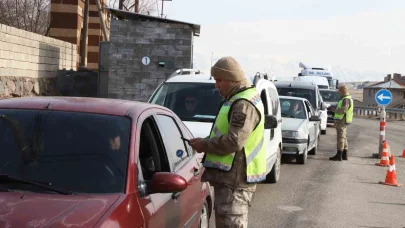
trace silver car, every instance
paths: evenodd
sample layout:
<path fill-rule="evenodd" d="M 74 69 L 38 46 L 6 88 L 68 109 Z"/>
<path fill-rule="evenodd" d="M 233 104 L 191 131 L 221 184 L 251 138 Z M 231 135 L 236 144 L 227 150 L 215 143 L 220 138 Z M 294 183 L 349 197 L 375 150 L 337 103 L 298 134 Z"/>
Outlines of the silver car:
<path fill-rule="evenodd" d="M 319 144 L 320 134 L 320 117 L 315 115 L 315 113 L 310 103 L 307 99 L 303 98 L 288 96 L 279 96 L 280 102 L 282 121 L 281 127 L 282 131 L 283 148 L 282 155 L 292 155 L 296 156 L 297 163 L 302 164 L 306 164 L 307 156 L 309 151 L 315 155 Z"/>

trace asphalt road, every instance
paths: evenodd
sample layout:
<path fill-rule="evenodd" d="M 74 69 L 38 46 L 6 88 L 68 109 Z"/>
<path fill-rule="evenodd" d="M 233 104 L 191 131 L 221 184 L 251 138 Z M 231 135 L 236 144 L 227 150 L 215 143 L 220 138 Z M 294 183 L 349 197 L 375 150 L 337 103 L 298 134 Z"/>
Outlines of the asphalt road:
<path fill-rule="evenodd" d="M 308 162 L 304 165 L 295 164 L 295 160 L 285 159 L 282 165 L 280 181 L 276 184 L 259 184 L 252 207 L 249 212 L 249 227 L 258 228 L 272 228 L 315 227 L 330 228 L 337 227 L 341 228 L 356 227 L 405 227 L 405 186 L 395 187 L 382 185 L 377 182 L 385 180 L 387 168 L 374 165 L 380 160 L 372 158 L 372 154 L 378 152 L 379 130 L 379 120 L 361 119 L 356 118 L 354 122 L 348 129 L 349 161 L 335 162 L 327 160 L 336 153 L 336 130 L 330 126 L 326 135 L 322 135 L 318 155 L 309 155 Z M 398 183 L 405 184 L 405 158 L 400 158 L 405 142 L 405 122 L 388 122 L 386 130 L 386 138 L 391 148 L 391 152 L 395 155 L 397 178 Z M 215 227 L 213 220 L 210 227 Z"/>

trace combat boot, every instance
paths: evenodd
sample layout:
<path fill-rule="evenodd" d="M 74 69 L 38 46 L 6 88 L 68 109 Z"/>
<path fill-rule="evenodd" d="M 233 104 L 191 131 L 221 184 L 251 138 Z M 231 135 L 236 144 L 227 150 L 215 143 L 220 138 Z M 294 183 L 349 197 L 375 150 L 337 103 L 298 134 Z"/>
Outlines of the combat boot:
<path fill-rule="evenodd" d="M 329 158 L 329 160 L 336 161 L 342 161 L 342 151 L 338 150 L 336 155 L 332 157 Z"/>
<path fill-rule="evenodd" d="M 348 156 L 347 155 L 348 151 L 345 149 L 344 151 L 343 149 L 342 158 L 344 160 L 348 160 Z"/>

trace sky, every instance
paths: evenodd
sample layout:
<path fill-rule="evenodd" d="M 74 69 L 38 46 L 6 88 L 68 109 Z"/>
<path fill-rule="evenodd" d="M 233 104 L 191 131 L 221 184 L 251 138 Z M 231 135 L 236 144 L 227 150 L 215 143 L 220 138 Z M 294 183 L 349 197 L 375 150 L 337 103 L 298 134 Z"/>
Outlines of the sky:
<path fill-rule="evenodd" d="M 233 56 L 240 62 L 246 74 L 254 74 L 259 71 L 273 75 L 278 79 L 285 79 L 294 77 L 300 72 L 299 61 L 314 67 L 330 67 L 336 77 L 342 81 L 378 81 L 383 80 L 384 76 L 392 72 L 405 74 L 405 0 L 399 0 L 297 0 L 253 0 L 249 1 L 233 0 L 173 0 L 164 2 L 164 13 L 168 18 L 202 25 L 200 37 L 195 37 L 194 46 L 194 67 L 209 73 L 211 63 L 224 56 Z M 160 10 L 161 0 L 158 4 Z"/>

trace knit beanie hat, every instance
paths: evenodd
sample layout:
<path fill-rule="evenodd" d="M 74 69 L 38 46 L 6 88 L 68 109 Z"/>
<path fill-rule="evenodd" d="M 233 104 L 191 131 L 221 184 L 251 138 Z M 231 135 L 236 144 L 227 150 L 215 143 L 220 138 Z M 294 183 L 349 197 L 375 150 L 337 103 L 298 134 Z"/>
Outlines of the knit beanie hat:
<path fill-rule="evenodd" d="M 211 74 L 214 78 L 219 79 L 230 81 L 234 81 L 238 82 L 246 79 L 246 78 L 242 69 L 238 62 L 232 57 L 227 56 L 229 57 L 224 57 L 218 60 L 215 64 L 211 69 Z"/>

